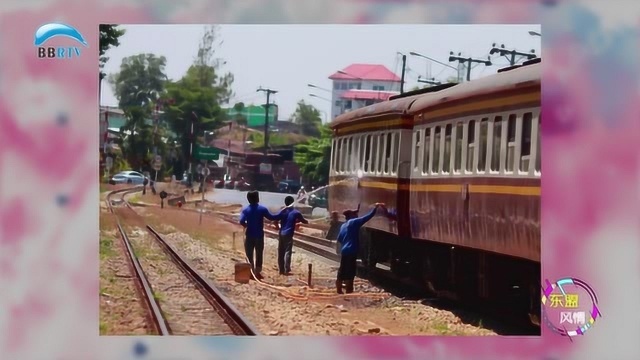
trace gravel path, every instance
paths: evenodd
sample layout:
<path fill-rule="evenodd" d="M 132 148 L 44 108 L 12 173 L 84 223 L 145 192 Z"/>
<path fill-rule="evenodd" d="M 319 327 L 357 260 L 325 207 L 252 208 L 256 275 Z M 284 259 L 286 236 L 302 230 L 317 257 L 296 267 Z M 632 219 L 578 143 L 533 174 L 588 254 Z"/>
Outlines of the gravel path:
<path fill-rule="evenodd" d="M 232 331 L 224 322 L 196 286 L 164 252 L 157 242 L 145 231 L 138 228 L 132 230 L 126 229 L 135 252 L 152 287 L 155 295 L 174 335 L 233 335 Z"/>
<path fill-rule="evenodd" d="M 149 331 L 145 317 L 145 312 L 137 293 L 135 283 L 128 264 L 126 251 L 115 229 L 115 223 L 109 215 L 105 214 L 101 216 L 101 227 L 105 226 L 100 232 L 100 335 L 146 335 Z"/>

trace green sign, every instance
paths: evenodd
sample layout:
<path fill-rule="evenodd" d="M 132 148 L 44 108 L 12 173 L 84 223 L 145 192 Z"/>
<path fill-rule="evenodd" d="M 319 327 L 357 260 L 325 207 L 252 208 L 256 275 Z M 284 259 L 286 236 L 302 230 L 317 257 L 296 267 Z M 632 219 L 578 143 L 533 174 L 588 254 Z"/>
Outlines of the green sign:
<path fill-rule="evenodd" d="M 227 110 L 227 113 L 232 121 L 237 115 L 241 115 L 246 119 L 248 127 L 257 127 L 264 126 L 265 118 L 265 114 L 266 110 L 264 106 L 258 105 L 250 105 L 245 107 L 243 111 L 239 114 L 236 110 L 232 108 Z M 276 104 L 272 104 L 269 110 L 269 123 L 274 124 L 277 118 L 278 109 Z"/>
<path fill-rule="evenodd" d="M 203 160 L 218 160 L 219 158 L 220 150 L 216 148 L 210 147 L 206 147 L 195 145 L 194 152 L 194 156 L 196 159 Z"/>

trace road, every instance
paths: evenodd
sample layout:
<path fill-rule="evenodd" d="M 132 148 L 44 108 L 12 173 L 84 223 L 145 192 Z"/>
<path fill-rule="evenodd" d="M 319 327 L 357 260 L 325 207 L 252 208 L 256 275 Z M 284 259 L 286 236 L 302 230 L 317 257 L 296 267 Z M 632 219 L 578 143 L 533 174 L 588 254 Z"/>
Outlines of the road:
<path fill-rule="evenodd" d="M 211 191 L 205 196 L 208 201 L 227 204 L 241 204 L 244 206 L 248 204 L 246 197 L 247 192 L 243 191 L 223 189 L 214 189 L 212 193 Z M 260 203 L 268 208 L 272 211 L 279 210 L 284 204 L 284 200 L 289 194 L 266 192 L 260 192 Z M 318 208 L 314 208 L 312 217 L 328 216 L 328 213 L 326 209 Z"/>

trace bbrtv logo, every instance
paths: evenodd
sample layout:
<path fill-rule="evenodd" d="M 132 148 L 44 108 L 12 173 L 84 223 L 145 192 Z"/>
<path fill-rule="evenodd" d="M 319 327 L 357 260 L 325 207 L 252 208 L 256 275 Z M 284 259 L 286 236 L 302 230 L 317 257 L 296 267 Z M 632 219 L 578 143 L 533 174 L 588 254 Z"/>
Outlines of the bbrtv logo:
<path fill-rule="evenodd" d="M 34 38 L 34 44 L 37 48 L 37 54 L 38 58 L 59 59 L 70 59 L 79 57 L 81 54 L 81 47 L 75 46 L 42 46 L 50 40 L 57 37 L 69 38 L 85 47 L 89 46 L 86 41 L 77 29 L 69 25 L 61 23 L 47 23 L 36 30 Z"/>

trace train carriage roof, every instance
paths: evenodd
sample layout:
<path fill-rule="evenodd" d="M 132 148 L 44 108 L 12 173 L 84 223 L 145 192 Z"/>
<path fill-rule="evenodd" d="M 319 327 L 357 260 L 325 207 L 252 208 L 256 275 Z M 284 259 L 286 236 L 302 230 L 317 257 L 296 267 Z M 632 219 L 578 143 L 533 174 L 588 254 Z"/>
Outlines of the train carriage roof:
<path fill-rule="evenodd" d="M 512 94 L 514 90 L 522 89 L 540 85 L 541 71 L 541 65 L 539 61 L 529 65 L 525 65 L 503 69 L 503 72 L 460 84 L 456 86 L 436 92 L 423 95 L 411 105 L 409 113 L 414 114 L 423 112 L 429 108 L 459 100 L 471 98 L 477 98 L 493 94 L 500 97 L 499 93 Z"/>
<path fill-rule="evenodd" d="M 541 66 L 539 58 L 524 65 L 503 69 L 496 74 L 484 77 L 476 80 L 442 88 L 441 90 L 404 97 L 397 98 L 361 108 L 340 115 L 329 125 L 334 129 L 339 128 L 347 124 L 363 120 L 387 118 L 391 116 L 413 115 L 424 111 L 428 108 L 458 100 L 485 95 L 534 86 L 539 86 L 541 75 Z"/>
<path fill-rule="evenodd" d="M 399 98 L 378 103 L 351 111 L 340 115 L 329 125 L 333 128 L 335 128 L 348 123 L 369 118 L 375 118 L 395 115 L 399 116 L 405 114 L 413 102 L 420 98 L 421 95 L 415 95 L 413 96 Z"/>

